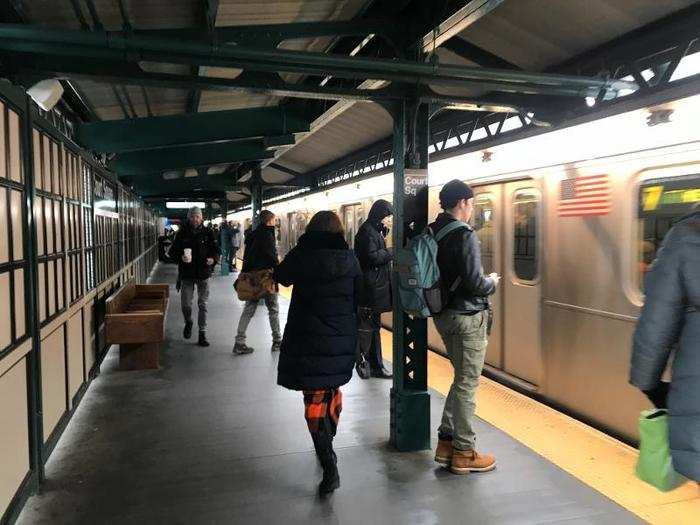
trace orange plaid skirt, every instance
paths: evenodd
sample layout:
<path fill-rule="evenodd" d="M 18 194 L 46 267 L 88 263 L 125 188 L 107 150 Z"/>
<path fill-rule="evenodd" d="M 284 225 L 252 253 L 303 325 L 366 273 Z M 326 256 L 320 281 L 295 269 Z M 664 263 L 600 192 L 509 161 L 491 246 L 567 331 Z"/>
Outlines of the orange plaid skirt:
<path fill-rule="evenodd" d="M 323 390 L 315 390 L 303 391 L 305 408 L 305 417 L 310 433 L 318 433 L 320 428 L 325 427 L 333 437 L 336 433 L 339 417 L 342 410 L 342 392 L 337 388 Z"/>

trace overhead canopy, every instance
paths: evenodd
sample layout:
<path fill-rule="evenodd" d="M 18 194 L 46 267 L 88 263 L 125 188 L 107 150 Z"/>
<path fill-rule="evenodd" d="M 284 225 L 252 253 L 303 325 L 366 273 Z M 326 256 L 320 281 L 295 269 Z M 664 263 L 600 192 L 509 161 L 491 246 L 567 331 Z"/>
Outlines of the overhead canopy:
<path fill-rule="evenodd" d="M 433 0 L 288 0 L 251 3 L 243 0 L 174 0 L 170 2 L 99 0 L 76 2 L 24 1 L 22 12 L 4 9 L 0 27 L 0 60 L 14 79 L 27 85 L 46 77 L 60 77 L 66 90 L 60 109 L 78 121 L 74 140 L 105 158 L 107 165 L 141 194 L 162 205 L 168 197 L 187 197 L 196 194 L 236 204 L 247 202 L 246 175 L 254 166 L 262 166 L 262 179 L 280 190 L 318 183 L 318 177 L 350 162 L 360 162 L 364 151 L 379 158 L 392 129 L 391 120 L 382 105 L 397 100 L 421 100 L 443 109 L 434 119 L 434 136 L 454 139 L 453 126 L 473 140 L 484 126 L 489 140 L 509 128 L 505 119 L 515 116 L 527 127 L 586 109 L 585 97 L 602 102 L 636 90 L 654 89 L 669 80 L 682 57 L 696 50 L 700 10 L 691 0 L 654 1 L 598 0 L 594 3 L 552 2 L 544 6 L 539 0 L 448 0 L 437 5 Z"/>

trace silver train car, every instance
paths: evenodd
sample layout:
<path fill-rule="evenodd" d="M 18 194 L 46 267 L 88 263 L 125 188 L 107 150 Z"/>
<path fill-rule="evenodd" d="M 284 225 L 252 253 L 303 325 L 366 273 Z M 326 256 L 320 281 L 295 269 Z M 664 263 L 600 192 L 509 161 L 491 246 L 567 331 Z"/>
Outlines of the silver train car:
<path fill-rule="evenodd" d="M 483 270 L 504 276 L 492 302 L 496 320 L 488 343 L 486 373 L 627 441 L 636 441 L 638 413 L 649 404 L 627 381 L 632 334 L 643 302 L 643 276 L 670 226 L 700 201 L 700 137 L 694 124 L 700 116 L 700 97 L 692 97 L 664 106 L 674 110 L 674 120 L 654 128 L 647 125 L 648 108 L 495 147 L 487 157 L 478 151 L 430 163 L 430 220 L 439 213 L 438 194 L 441 185 L 455 177 L 469 182 L 475 190 L 474 226 L 481 243 Z M 267 206 L 278 215 L 280 252 L 285 253 L 296 243 L 313 212 L 332 208 L 343 219 L 349 244 L 376 198 L 393 199 L 390 174 Z M 433 351 L 444 352 L 443 343 L 430 320 L 429 345 Z"/>

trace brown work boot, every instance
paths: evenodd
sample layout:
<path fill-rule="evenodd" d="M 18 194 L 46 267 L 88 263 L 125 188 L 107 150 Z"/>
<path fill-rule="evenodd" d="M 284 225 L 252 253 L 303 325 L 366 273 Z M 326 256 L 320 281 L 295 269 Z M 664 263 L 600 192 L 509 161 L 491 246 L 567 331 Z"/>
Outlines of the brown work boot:
<path fill-rule="evenodd" d="M 453 452 L 450 467 L 451 472 L 458 474 L 467 474 L 470 472 L 484 472 L 493 470 L 496 466 L 496 461 L 494 456 L 489 454 L 483 455 L 478 454 L 475 450 L 465 450 L 453 449 Z"/>
<path fill-rule="evenodd" d="M 439 464 L 445 467 L 449 467 L 452 459 L 453 453 L 453 448 L 451 440 L 441 440 L 439 439 L 435 454 L 435 461 Z"/>

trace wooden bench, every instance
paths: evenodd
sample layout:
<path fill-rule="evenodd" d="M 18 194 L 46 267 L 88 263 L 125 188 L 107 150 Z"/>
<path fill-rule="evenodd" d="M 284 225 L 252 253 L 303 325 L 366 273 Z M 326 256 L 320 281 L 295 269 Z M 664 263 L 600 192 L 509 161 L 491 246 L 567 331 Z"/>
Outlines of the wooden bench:
<path fill-rule="evenodd" d="M 120 344 L 119 361 L 121 370 L 158 369 L 160 346 L 165 338 L 165 318 L 169 296 L 169 286 L 165 284 L 141 285 L 129 281 L 106 300 L 105 335 L 107 344 Z"/>

